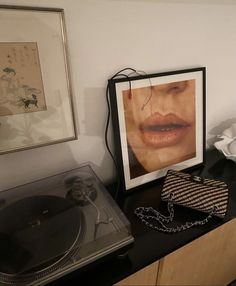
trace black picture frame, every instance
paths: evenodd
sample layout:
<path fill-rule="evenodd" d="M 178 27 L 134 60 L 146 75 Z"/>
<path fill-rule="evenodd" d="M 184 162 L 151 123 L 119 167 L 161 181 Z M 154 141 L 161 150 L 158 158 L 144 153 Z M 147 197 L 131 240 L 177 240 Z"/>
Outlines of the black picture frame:
<path fill-rule="evenodd" d="M 133 76 L 119 76 L 108 80 L 109 100 L 113 126 L 116 164 L 117 162 L 122 191 L 127 192 L 144 187 L 147 184 L 153 184 L 157 180 L 165 176 L 168 169 L 181 170 L 187 170 L 204 165 L 205 159 L 205 123 L 206 112 L 205 108 L 206 94 L 206 67 L 198 67 L 196 68 L 186 69 L 150 74 L 141 74 Z"/>

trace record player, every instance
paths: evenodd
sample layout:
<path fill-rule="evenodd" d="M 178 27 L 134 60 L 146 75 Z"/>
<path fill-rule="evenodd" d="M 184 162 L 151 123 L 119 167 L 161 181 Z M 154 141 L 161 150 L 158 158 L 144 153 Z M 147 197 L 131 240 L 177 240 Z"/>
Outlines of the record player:
<path fill-rule="evenodd" d="M 85 165 L 76 169 L 8 190 L 0 192 L 0 285 L 44 285 L 64 275 L 82 267 L 106 255 L 125 248 L 133 242 L 129 222 L 97 177 L 89 165 Z"/>

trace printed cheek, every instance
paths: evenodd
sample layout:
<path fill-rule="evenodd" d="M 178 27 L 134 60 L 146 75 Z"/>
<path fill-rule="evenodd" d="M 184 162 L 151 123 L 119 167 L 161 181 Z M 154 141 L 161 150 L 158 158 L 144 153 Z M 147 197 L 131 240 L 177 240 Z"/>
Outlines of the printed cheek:
<path fill-rule="evenodd" d="M 132 92 L 133 91 L 129 90 L 128 95 L 128 99 L 131 100 L 132 98 Z"/>
<path fill-rule="evenodd" d="M 143 110 L 141 110 L 141 105 L 139 105 L 137 109 L 136 107 L 137 107 L 136 105 L 134 109 L 133 107 L 133 112 L 132 112 L 134 120 L 137 126 L 139 126 L 141 122 L 143 122 L 146 118 L 150 116 L 150 110 L 147 108 Z"/>

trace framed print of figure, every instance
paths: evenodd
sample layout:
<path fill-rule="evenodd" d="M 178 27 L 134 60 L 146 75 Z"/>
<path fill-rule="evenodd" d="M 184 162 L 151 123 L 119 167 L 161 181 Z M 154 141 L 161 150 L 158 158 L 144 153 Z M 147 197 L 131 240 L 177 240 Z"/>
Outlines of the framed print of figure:
<path fill-rule="evenodd" d="M 64 13 L 62 9 L 15 6 L 0 5 L 0 24 L 2 28 L 0 31 L 0 68 L 0 154 L 48 145 L 52 144 L 77 139 L 72 102 L 72 91 L 69 73 L 69 66 L 67 52 Z"/>

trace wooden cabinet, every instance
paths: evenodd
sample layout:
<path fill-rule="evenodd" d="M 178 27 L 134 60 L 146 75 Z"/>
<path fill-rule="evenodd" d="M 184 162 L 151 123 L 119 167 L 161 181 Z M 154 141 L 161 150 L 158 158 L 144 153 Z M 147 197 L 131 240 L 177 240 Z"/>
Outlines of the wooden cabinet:
<path fill-rule="evenodd" d="M 119 286 L 140 286 L 151 286 L 156 285 L 159 263 L 158 261 L 153 263 L 139 271 L 130 276 L 116 284 L 114 285 Z"/>
<path fill-rule="evenodd" d="M 157 285 L 226 285 L 236 278 L 236 219 L 235 219 L 225 224 L 220 227 L 197 239 L 176 251 L 165 257 L 160 261 L 160 267 L 157 281 Z"/>
<path fill-rule="evenodd" d="M 236 278 L 236 219 L 234 219 L 188 244 L 158 261 L 132 275 L 121 281 L 116 285 L 198 285 L 227 285 Z"/>

